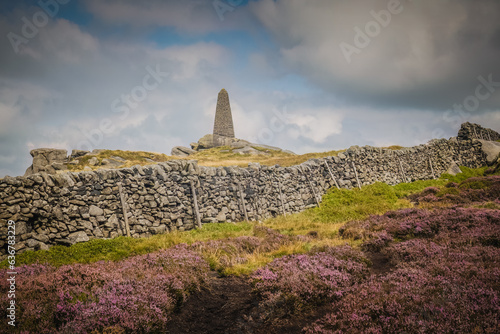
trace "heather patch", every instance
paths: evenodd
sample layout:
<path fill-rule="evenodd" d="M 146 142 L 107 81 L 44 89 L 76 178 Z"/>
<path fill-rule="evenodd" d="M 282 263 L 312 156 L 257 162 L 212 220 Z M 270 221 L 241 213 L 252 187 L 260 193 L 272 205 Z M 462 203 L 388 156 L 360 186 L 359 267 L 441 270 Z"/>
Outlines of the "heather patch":
<path fill-rule="evenodd" d="M 344 298 L 332 305 L 333 311 L 307 328 L 306 333 L 452 333 L 494 333 L 498 331 L 499 307 L 498 291 L 484 285 L 480 279 L 471 278 L 465 286 L 461 281 L 449 276 L 433 275 L 425 270 L 417 268 L 404 268 L 396 271 L 386 276 L 374 276 L 367 281 L 352 288 Z"/>
<path fill-rule="evenodd" d="M 56 268 L 52 266 L 36 264 L 18 267 L 16 279 L 17 291 L 17 329 L 30 333 L 88 333 L 94 330 L 103 331 L 107 328 L 117 328 L 129 333 L 143 333 L 160 332 L 164 329 L 170 313 L 180 306 L 189 294 L 199 289 L 206 279 L 209 268 L 206 262 L 197 254 L 183 246 L 179 246 L 150 254 L 132 257 L 120 262 L 99 262 L 91 264 L 81 264 L 67 265 Z M 0 270 L 1 291 L 7 291 L 7 270 Z M 7 306 L 6 294 L 2 294 L 0 298 L 1 309 L 0 316 L 6 317 L 5 311 Z"/>
<path fill-rule="evenodd" d="M 363 248 L 375 250 L 372 244 L 383 244 L 377 250 L 388 244 L 391 239 L 404 240 L 415 238 L 447 237 L 452 243 L 477 243 L 485 245 L 498 245 L 500 240 L 500 211 L 487 209 L 454 207 L 452 208 L 439 208 L 432 211 L 414 208 L 392 211 L 380 216 L 372 216 L 366 220 L 349 222 L 339 230 L 340 235 L 346 238 L 355 238 L 364 240 Z"/>
<path fill-rule="evenodd" d="M 368 279 L 351 286 L 339 300 L 331 304 L 331 312 L 305 329 L 307 333 L 391 333 L 396 332 L 419 333 L 498 333 L 500 314 L 500 262 L 500 210 L 452 207 L 448 208 L 437 208 L 431 211 L 422 209 L 407 209 L 390 212 L 380 216 L 372 216 L 366 220 L 347 223 L 339 232 L 345 237 L 356 237 L 364 240 L 362 247 L 365 251 L 379 252 L 390 261 L 394 271 L 385 275 L 373 275 Z M 459 185 L 451 184 L 447 188 L 471 190 L 490 191 L 497 180 L 493 178 L 488 180 L 472 180 Z M 438 194 L 440 189 L 428 188 L 419 195 L 424 198 Z"/>
<path fill-rule="evenodd" d="M 489 176 L 485 177 L 475 177 L 467 179 L 458 184 L 453 182 L 448 183 L 445 187 L 441 189 L 434 187 L 430 187 L 419 193 L 408 196 L 412 201 L 418 204 L 429 203 L 437 203 L 462 204 L 460 205 L 482 202 L 486 202 L 490 201 L 500 203 L 500 176 Z"/>
<path fill-rule="evenodd" d="M 262 300 L 260 306 L 263 318 L 270 318 L 293 314 L 334 300 L 339 300 L 354 283 L 359 282 L 368 274 L 367 260 L 357 251 L 348 246 L 344 246 L 306 254 L 286 256 L 275 260 L 264 267 L 256 271 L 252 276 L 254 284 L 254 290 Z"/>

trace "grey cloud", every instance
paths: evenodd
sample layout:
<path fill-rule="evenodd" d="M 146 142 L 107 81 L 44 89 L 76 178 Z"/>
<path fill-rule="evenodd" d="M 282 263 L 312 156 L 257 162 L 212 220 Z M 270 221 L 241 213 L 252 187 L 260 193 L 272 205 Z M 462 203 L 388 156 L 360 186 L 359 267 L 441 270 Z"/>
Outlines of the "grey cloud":
<path fill-rule="evenodd" d="M 130 0 L 88 0 L 85 2 L 89 11 L 97 17 L 109 23 L 114 23 L 131 25 L 137 28 L 147 28 L 152 26 L 169 27 L 175 28 L 179 33 L 186 34 L 205 34 L 210 32 L 225 31 L 237 28 L 241 28 L 248 25 L 250 21 L 250 17 L 243 11 L 236 7 L 231 11 L 225 12 L 223 21 L 220 20 L 216 10 L 213 5 L 213 1 L 207 0 L 149 0 L 146 5 L 142 2 Z"/>
<path fill-rule="evenodd" d="M 486 0 L 474 1 L 426 0 L 410 2 L 401 0 L 404 9 L 399 15 L 393 15 L 390 24 L 371 40 L 370 44 L 352 57 L 352 63 L 348 64 L 339 46 L 343 42 L 354 45 L 354 27 L 364 28 L 364 24 L 375 19 L 369 14 L 371 9 L 377 11 L 387 9 L 388 0 L 347 2 L 326 0 L 299 1 L 266 0 L 254 3 L 250 7 L 260 21 L 273 35 L 281 50 L 276 56 L 284 60 L 291 70 L 299 73 L 329 92 L 354 103 L 393 108 L 407 107 L 426 108 L 442 110 L 448 107 L 458 99 L 465 98 L 475 87 L 478 76 L 492 74 L 500 82 L 500 51 L 495 44 L 499 23 L 500 2 Z M 497 108 L 500 104 L 500 94 L 482 104 L 482 109 Z"/>

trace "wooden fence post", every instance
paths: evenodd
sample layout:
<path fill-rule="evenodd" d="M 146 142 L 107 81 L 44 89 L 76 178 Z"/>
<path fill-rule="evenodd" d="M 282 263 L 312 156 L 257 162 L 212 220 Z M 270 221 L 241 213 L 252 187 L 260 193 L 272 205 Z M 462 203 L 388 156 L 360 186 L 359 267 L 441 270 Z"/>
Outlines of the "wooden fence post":
<path fill-rule="evenodd" d="M 128 220 L 127 205 L 123 191 L 121 183 L 118 183 L 118 188 L 121 202 L 125 225 L 127 237 L 129 237 L 131 236 L 129 224 Z"/>
<path fill-rule="evenodd" d="M 352 166 L 354 170 L 357 184 L 358 188 L 361 189 L 360 181 L 359 180 L 357 171 L 355 165 L 353 161 L 351 161 Z"/>
<path fill-rule="evenodd" d="M 253 202 L 255 210 L 255 219 L 257 222 L 260 218 L 259 211 L 260 213 L 260 207 L 258 202 L 260 195 L 260 189 L 259 185 L 261 174 L 259 169 L 259 171 L 257 175 L 257 180 L 259 180 L 255 183 L 257 195 L 256 197 L 254 192 L 254 200 Z"/>
<path fill-rule="evenodd" d="M 192 180 L 190 180 L 190 185 L 193 198 L 194 209 L 196 217 L 197 224 L 198 228 L 202 228 L 201 218 L 200 216 L 199 209 L 197 201 L 197 197 L 196 190 L 194 186 L 194 184 Z"/>
<path fill-rule="evenodd" d="M 408 182 L 408 180 L 405 174 L 403 166 L 401 161 L 398 156 L 398 160 L 401 174 L 402 178 L 403 183 L 404 182 Z"/>
<path fill-rule="evenodd" d="M 238 182 L 237 182 L 239 193 L 240 200 L 242 205 L 242 208 L 244 213 L 245 221 L 248 222 L 248 217 L 244 200 L 243 192 L 241 186 L 242 185 Z"/>
<path fill-rule="evenodd" d="M 340 190 L 340 188 L 334 175 L 333 174 L 333 173 L 330 168 L 326 160 L 324 160 L 324 164 L 325 164 L 329 173 L 335 184 L 338 190 L 339 188 Z"/>
<path fill-rule="evenodd" d="M 436 179 L 432 163 L 431 157 L 429 156 L 428 158 L 430 166 L 431 172 L 434 180 L 435 179 Z"/>
<path fill-rule="evenodd" d="M 306 172 L 302 169 L 301 170 L 309 184 L 315 200 L 319 208 L 320 204 L 320 201 L 319 201 L 315 191 L 312 183 L 308 177 Z"/>
<path fill-rule="evenodd" d="M 278 185 L 279 197 L 281 204 L 283 215 L 286 216 L 286 213 L 284 203 L 282 191 L 281 183 L 278 179 L 277 181 Z"/>

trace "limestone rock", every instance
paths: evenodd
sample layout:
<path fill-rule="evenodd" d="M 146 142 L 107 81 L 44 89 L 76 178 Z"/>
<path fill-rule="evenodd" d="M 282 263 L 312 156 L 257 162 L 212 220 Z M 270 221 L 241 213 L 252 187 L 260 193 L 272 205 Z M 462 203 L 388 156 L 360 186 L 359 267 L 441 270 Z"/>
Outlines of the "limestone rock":
<path fill-rule="evenodd" d="M 104 211 L 100 208 L 94 205 L 91 205 L 89 209 L 89 214 L 92 216 L 102 216 L 104 213 Z"/>
<path fill-rule="evenodd" d="M 446 173 L 447 173 L 454 176 L 458 174 L 462 173 L 462 172 L 459 167 L 455 161 L 452 161 L 452 162 L 449 167 Z"/>
<path fill-rule="evenodd" d="M 228 145 L 232 148 L 236 148 L 237 149 L 251 146 L 253 144 L 245 140 L 237 139 L 234 141 L 230 143 L 232 144 Z"/>
<path fill-rule="evenodd" d="M 78 158 L 90 153 L 89 151 L 73 149 L 70 157 L 73 159 Z"/>
<path fill-rule="evenodd" d="M 269 153 L 264 152 L 266 151 L 261 151 L 249 146 L 245 146 L 245 147 L 233 150 L 234 153 L 244 154 L 257 155 L 269 155 Z"/>
<path fill-rule="evenodd" d="M 63 149 L 39 148 L 41 149 L 35 149 L 30 151 L 30 153 L 33 158 L 33 162 L 31 167 L 26 170 L 25 176 L 41 172 L 45 172 L 50 174 L 54 174 L 58 170 L 62 170 L 66 169 L 67 157 L 67 151 Z"/>
<path fill-rule="evenodd" d="M 214 142 L 213 135 L 211 134 L 207 134 L 198 140 L 197 144 L 197 148 L 198 150 L 203 149 L 207 149 L 215 147 Z"/>
<path fill-rule="evenodd" d="M 26 246 L 30 248 L 34 248 L 40 243 L 37 240 L 33 239 L 28 239 L 26 242 Z"/>
<path fill-rule="evenodd" d="M 253 155 L 261 154 L 255 151 L 260 151 L 264 153 L 266 151 L 276 151 L 280 152 L 282 151 L 287 153 L 294 154 L 293 152 L 289 151 L 282 150 L 281 148 L 262 144 L 251 143 L 251 142 L 241 139 L 222 136 L 217 135 L 213 134 L 208 134 L 199 139 L 198 143 L 191 143 L 191 147 L 195 150 L 200 150 L 213 148 L 215 147 L 228 146 L 234 149 L 234 152 L 244 154 L 255 154 Z"/>
<path fill-rule="evenodd" d="M 77 232 L 76 232 L 69 234 L 67 240 L 71 243 L 73 244 L 82 242 L 86 242 L 90 240 L 87 234 L 83 231 L 79 231 Z"/>
<path fill-rule="evenodd" d="M 92 166 L 96 166 L 100 163 L 99 162 L 98 158 L 94 156 L 94 157 L 91 158 L 88 162 L 89 165 Z"/>
<path fill-rule="evenodd" d="M 152 227 L 154 226 L 149 227 L 149 231 L 153 234 L 161 234 L 166 232 L 166 226 L 164 225 L 160 225 L 162 226 Z"/>
<path fill-rule="evenodd" d="M 115 168 L 119 167 L 123 165 L 125 160 L 119 157 L 109 157 L 111 158 L 106 158 L 102 160 L 102 165 L 106 167 L 107 168 Z M 94 157 L 91 160 L 96 158 Z M 120 159 L 115 159 L 118 158 Z"/>
<path fill-rule="evenodd" d="M 489 166 L 495 163 L 499 157 L 500 153 L 500 142 L 487 141 L 483 140 L 478 140 L 482 145 L 481 150 L 487 155 L 486 160 Z"/>
<path fill-rule="evenodd" d="M 253 169 L 255 170 L 259 170 L 260 168 L 260 163 L 249 162 L 248 165 L 248 167 Z"/>
<path fill-rule="evenodd" d="M 105 226 L 109 228 L 113 228 L 115 229 L 119 226 L 119 222 L 117 217 L 114 213 L 108 220 Z"/>
<path fill-rule="evenodd" d="M 28 231 L 27 227 L 26 222 L 20 221 L 16 223 L 15 230 L 15 234 L 18 235 L 22 235 L 27 233 Z"/>
<path fill-rule="evenodd" d="M 222 210 L 216 217 L 215 219 L 220 222 L 225 222 L 227 220 L 226 215 Z"/>
<path fill-rule="evenodd" d="M 171 151 L 171 155 L 174 156 L 182 157 L 186 157 L 192 154 L 196 153 L 196 151 L 192 149 L 186 147 L 180 146 L 175 146 Z"/>
<path fill-rule="evenodd" d="M 233 142 L 238 141 L 239 141 L 239 139 L 222 136 L 210 134 L 208 134 L 204 136 L 198 141 L 197 146 L 196 146 L 198 150 L 203 149 L 208 149 L 216 147 L 225 146 L 230 146 Z"/>
<path fill-rule="evenodd" d="M 36 245 L 35 246 L 35 250 L 49 250 L 49 246 L 46 244 L 42 242 L 40 242 Z"/>
<path fill-rule="evenodd" d="M 261 144 L 251 144 L 251 146 L 257 149 L 266 150 L 278 151 L 282 151 L 282 149 L 280 148 L 267 145 Z"/>

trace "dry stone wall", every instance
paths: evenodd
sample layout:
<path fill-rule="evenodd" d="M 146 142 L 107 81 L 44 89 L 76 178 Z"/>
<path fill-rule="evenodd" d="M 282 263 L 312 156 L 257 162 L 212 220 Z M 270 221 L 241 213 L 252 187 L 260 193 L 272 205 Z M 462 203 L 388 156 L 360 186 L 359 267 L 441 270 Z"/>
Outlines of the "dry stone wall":
<path fill-rule="evenodd" d="M 56 244 L 68 245 L 97 238 L 113 238 L 125 234 L 124 214 L 119 191 L 121 185 L 126 206 L 131 235 L 135 237 L 144 237 L 175 230 L 188 230 L 196 227 L 197 219 L 191 185 L 195 189 L 201 224 L 228 221 L 257 220 L 285 213 L 295 213 L 316 205 L 327 190 L 333 187 L 348 188 L 380 182 L 391 184 L 437 177 L 447 170 L 452 162 L 473 168 L 484 165 L 485 157 L 478 140 L 434 140 L 428 144 L 396 151 L 371 147 L 353 147 L 335 157 L 314 159 L 293 167 L 265 166 L 250 164 L 248 168 L 228 167 L 215 168 L 198 166 L 196 161 L 172 161 L 150 166 L 80 172 L 66 172 L 53 175 L 41 173 L 23 177 L 7 177 L 0 181 L 0 258 L 6 257 L 7 220 L 16 221 L 17 251 L 44 249 Z"/>
<path fill-rule="evenodd" d="M 458 133 L 458 140 L 479 139 L 477 140 L 495 141 L 500 140 L 500 134 L 492 129 L 485 128 L 477 124 L 473 123 L 466 122 L 461 125 L 461 128 Z"/>

